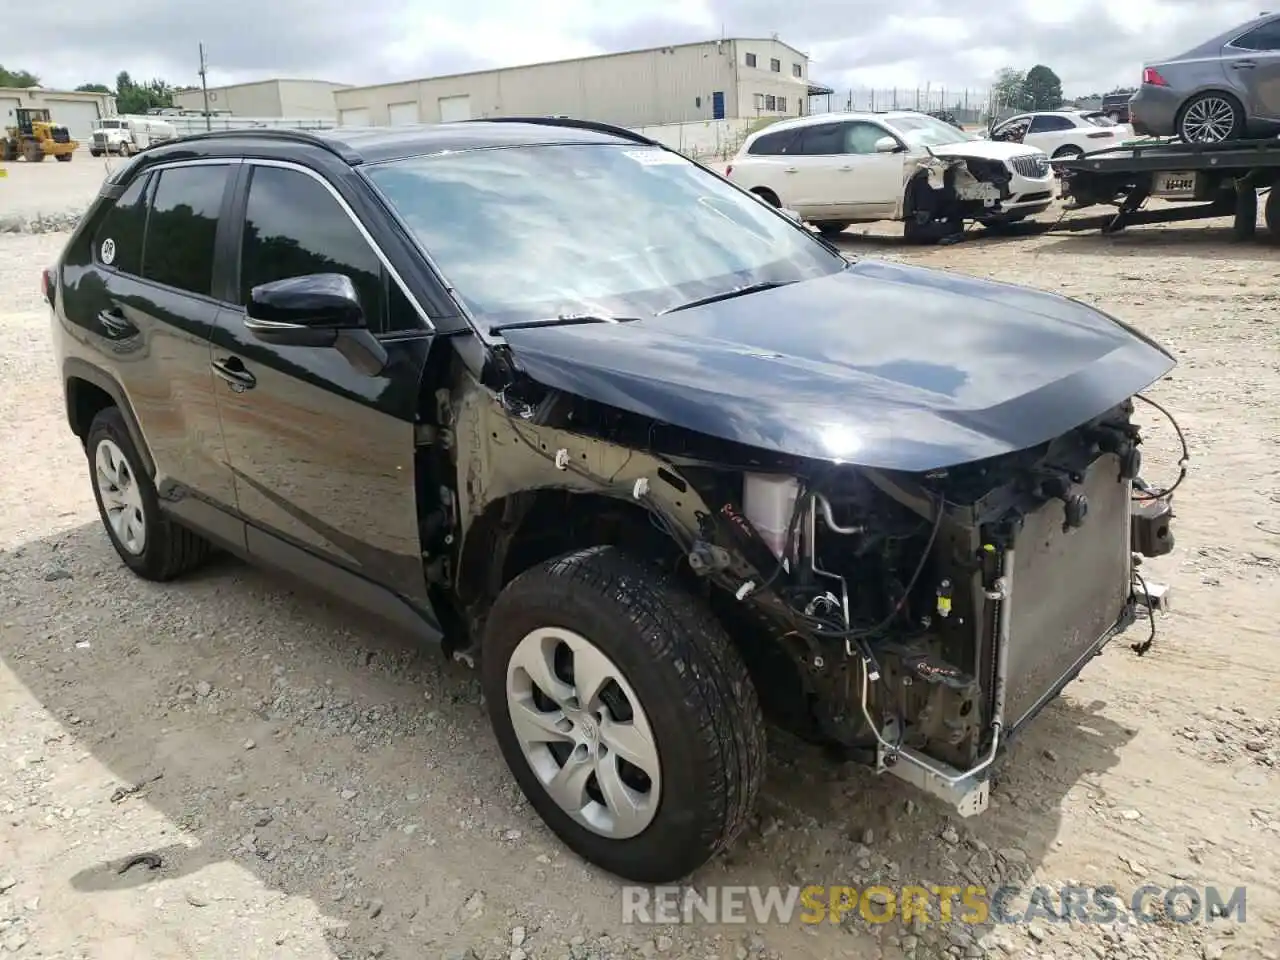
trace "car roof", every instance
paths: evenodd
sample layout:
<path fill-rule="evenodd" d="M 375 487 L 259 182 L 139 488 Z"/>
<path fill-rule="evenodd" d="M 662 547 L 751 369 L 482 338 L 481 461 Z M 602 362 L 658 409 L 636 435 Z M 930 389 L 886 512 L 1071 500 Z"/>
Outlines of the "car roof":
<path fill-rule="evenodd" d="M 240 156 L 269 147 L 274 156 L 292 146 L 301 151 L 324 150 L 353 166 L 424 155 L 491 148 L 570 143 L 593 144 L 635 144 L 662 146 L 657 142 L 624 128 L 594 122 L 556 118 L 528 117 L 375 127 L 342 127 L 318 130 L 280 128 L 238 129 L 195 134 L 164 142 L 140 153 L 154 163 L 170 159 Z"/>
<path fill-rule="evenodd" d="M 925 117 L 929 115 L 922 111 L 895 110 L 891 111 L 850 111 L 813 114 L 776 121 L 750 135 L 749 140 L 765 134 L 811 126 L 826 123 L 857 120 L 870 121 L 887 121 L 912 117 Z"/>

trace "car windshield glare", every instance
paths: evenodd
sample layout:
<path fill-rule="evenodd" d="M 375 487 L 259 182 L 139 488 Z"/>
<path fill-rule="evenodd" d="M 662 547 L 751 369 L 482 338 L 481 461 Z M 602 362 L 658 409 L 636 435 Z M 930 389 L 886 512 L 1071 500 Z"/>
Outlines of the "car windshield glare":
<path fill-rule="evenodd" d="M 406 225 L 469 310 L 488 325 L 582 313 L 618 316 L 642 316 L 749 284 L 796 281 L 838 272 L 848 263 L 803 228 L 676 153 L 650 146 L 626 144 L 553 144 L 450 152 L 370 165 L 367 176 Z"/>
<path fill-rule="evenodd" d="M 916 117 L 894 117 L 884 122 L 910 145 L 928 147 L 946 145 L 980 138 L 944 122 L 928 116 L 924 115 Z"/>

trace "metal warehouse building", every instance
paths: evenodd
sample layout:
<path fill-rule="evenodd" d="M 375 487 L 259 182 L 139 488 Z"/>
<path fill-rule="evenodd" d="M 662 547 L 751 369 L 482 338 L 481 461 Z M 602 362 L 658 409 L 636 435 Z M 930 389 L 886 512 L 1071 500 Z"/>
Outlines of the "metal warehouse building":
<path fill-rule="evenodd" d="M 776 39 L 734 38 L 672 46 L 338 90 L 334 94 L 340 125 L 357 126 L 456 121 L 500 115 L 563 115 L 635 127 L 695 121 L 749 119 L 798 115 L 807 111 L 808 96 L 828 92 L 826 88 L 810 88 L 808 56 Z"/>
<path fill-rule="evenodd" d="M 262 118 L 309 118 L 334 120 L 336 116 L 335 91 L 346 89 L 345 85 L 326 81 L 298 79 L 271 79 L 262 81 L 208 88 L 209 112 L 228 113 L 234 116 Z M 182 110 L 204 111 L 204 93 L 197 88 L 174 93 L 174 105 Z"/>
<path fill-rule="evenodd" d="M 0 129 L 16 124 L 16 109 L 21 108 L 47 108 L 55 122 L 65 125 L 73 138 L 83 143 L 88 141 L 99 117 L 116 115 L 115 99 L 112 95 L 104 93 L 50 90 L 38 87 L 28 88 L 0 88 Z"/>

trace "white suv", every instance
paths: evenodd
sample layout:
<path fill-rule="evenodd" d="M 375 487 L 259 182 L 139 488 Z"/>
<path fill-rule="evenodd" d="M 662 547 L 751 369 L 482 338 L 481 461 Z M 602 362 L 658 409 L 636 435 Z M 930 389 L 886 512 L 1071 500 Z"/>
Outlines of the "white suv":
<path fill-rule="evenodd" d="M 990 135 L 992 139 L 1021 143 L 1044 151 L 1053 160 L 1062 160 L 1081 156 L 1087 153 L 1117 146 L 1134 135 L 1131 126 L 1115 122 L 1106 114 L 1099 111 L 1047 111 L 1020 114 L 1013 116 L 993 127 Z"/>
<path fill-rule="evenodd" d="M 998 227 L 1045 210 L 1053 200 L 1053 177 L 1046 153 L 1031 146 L 980 139 L 921 112 L 894 111 L 881 113 L 848 113 L 813 115 L 779 122 L 749 136 L 725 171 L 728 179 L 774 205 L 790 209 L 825 233 L 837 233 L 856 221 L 902 220 L 907 238 L 928 239 L 959 232 L 967 219 Z"/>

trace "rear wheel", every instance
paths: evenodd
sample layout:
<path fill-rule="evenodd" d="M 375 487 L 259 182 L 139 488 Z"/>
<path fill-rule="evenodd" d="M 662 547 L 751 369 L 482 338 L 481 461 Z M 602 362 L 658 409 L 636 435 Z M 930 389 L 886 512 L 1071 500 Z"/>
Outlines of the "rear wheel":
<path fill-rule="evenodd" d="M 23 155 L 28 162 L 41 162 L 46 158 L 43 150 L 38 143 L 29 142 L 23 145 Z"/>
<path fill-rule="evenodd" d="M 674 580 L 611 547 L 595 547 L 538 565 L 513 580 L 499 596 L 486 620 L 481 659 L 483 687 L 498 743 L 523 793 L 548 826 L 578 855 L 623 878 L 642 883 L 667 883 L 689 874 L 734 840 L 745 825 L 762 779 L 766 752 L 763 724 L 756 694 L 740 656 L 714 615 Z"/>
<path fill-rule="evenodd" d="M 824 221 L 816 224 L 817 229 L 823 236 L 830 237 L 834 237 L 839 235 L 851 225 L 852 221 Z"/>
<path fill-rule="evenodd" d="M 751 191 L 769 204 L 777 208 L 781 208 L 781 202 L 777 195 L 767 188 L 759 188 Z"/>
<path fill-rule="evenodd" d="M 97 414 L 87 432 L 85 445 L 93 490 L 101 518 L 114 548 L 126 567 L 147 580 L 166 581 L 194 568 L 204 561 L 211 551 L 210 543 L 174 523 L 161 512 L 154 484 L 146 472 L 118 407 L 110 407 Z"/>
<path fill-rule="evenodd" d="M 1189 143 L 1212 143 L 1238 139 L 1243 135 L 1245 127 L 1244 111 L 1238 100 L 1229 94 L 1214 92 L 1206 92 L 1191 98 L 1180 111 L 1177 123 L 1177 131 L 1180 138 Z"/>
<path fill-rule="evenodd" d="M 72 153 L 66 153 L 55 156 L 58 162 L 70 162 L 72 159 Z"/>

